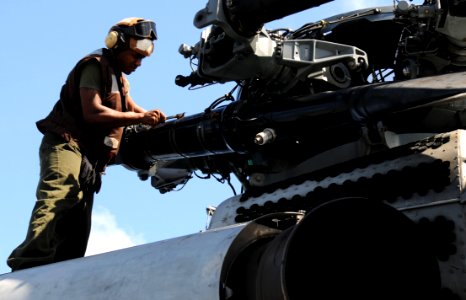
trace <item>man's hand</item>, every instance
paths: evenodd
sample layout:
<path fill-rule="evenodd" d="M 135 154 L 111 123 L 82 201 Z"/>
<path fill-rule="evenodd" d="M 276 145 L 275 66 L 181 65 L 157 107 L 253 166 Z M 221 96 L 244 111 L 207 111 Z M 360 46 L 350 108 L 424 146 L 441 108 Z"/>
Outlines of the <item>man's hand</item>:
<path fill-rule="evenodd" d="M 154 126 L 160 123 L 164 123 L 166 120 L 166 116 L 163 112 L 158 109 L 154 109 L 156 110 L 150 110 L 145 112 L 142 120 L 142 124 Z"/>

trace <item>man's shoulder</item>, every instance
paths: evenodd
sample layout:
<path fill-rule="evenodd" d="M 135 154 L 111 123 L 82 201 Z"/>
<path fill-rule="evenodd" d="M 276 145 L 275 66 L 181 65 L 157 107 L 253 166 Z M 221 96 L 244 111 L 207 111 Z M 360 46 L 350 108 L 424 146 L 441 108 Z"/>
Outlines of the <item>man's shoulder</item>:
<path fill-rule="evenodd" d="M 81 69 L 86 66 L 89 65 L 101 65 L 106 66 L 110 65 L 110 61 L 106 52 L 107 49 L 103 48 L 100 48 L 89 53 L 80 59 L 78 63 L 77 64 Z"/>
<path fill-rule="evenodd" d="M 101 49 L 97 49 L 91 52 L 87 55 L 86 56 L 86 57 L 91 56 L 103 56 L 104 54 L 104 48 L 99 48 Z"/>
<path fill-rule="evenodd" d="M 104 48 L 100 48 L 89 53 L 83 57 L 81 58 L 80 63 L 90 61 L 97 61 L 108 60 L 105 49 Z"/>

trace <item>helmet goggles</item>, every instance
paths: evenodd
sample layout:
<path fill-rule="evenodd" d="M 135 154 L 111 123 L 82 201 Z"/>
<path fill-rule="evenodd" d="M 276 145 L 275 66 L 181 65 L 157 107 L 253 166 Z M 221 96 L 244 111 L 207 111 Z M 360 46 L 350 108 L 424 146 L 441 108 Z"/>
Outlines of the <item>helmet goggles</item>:
<path fill-rule="evenodd" d="M 148 38 L 152 40 L 156 40 L 157 38 L 156 26 L 154 22 L 149 20 L 146 20 L 135 23 L 134 25 L 127 27 L 120 27 L 121 31 L 126 34 L 134 37 L 143 39 L 144 38 Z"/>

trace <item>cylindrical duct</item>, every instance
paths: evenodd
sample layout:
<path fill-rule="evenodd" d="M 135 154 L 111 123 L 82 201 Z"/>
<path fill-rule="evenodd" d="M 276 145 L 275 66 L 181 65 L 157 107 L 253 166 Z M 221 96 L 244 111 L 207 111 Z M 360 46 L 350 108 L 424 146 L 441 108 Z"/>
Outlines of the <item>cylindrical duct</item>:
<path fill-rule="evenodd" d="M 306 299 L 430 299 L 440 291 L 440 275 L 437 261 L 414 222 L 398 210 L 379 201 L 360 198 L 344 198 L 325 203 L 311 210 L 297 226 L 289 228 L 271 242 L 262 256 L 257 279 L 257 299 L 266 300 L 285 299 L 289 300 Z"/>

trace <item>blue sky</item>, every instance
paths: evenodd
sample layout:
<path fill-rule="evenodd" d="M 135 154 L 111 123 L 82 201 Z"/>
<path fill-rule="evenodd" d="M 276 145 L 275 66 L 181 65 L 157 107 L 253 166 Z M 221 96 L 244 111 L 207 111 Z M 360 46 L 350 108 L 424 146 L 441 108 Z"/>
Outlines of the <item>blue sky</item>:
<path fill-rule="evenodd" d="M 230 91 L 232 85 L 224 84 L 191 91 L 174 85 L 176 75 L 188 75 L 190 71 L 189 61 L 177 52 L 182 42 L 193 46 L 199 39 L 202 30 L 193 27 L 193 19 L 196 12 L 205 7 L 207 0 L 138 1 L 134 2 L 117 0 L 113 1 L 4 0 L 0 12 L 3 27 L 0 54 L 0 79 L 2 110 L 0 121 L 1 145 L 0 150 L 0 187 L 2 205 L 0 223 L 0 274 L 11 271 L 6 264 L 7 256 L 25 237 L 30 215 L 34 202 L 39 170 L 38 149 L 41 137 L 35 126 L 35 122 L 47 115 L 58 98 L 60 89 L 72 67 L 82 56 L 104 45 L 104 39 L 111 25 L 126 17 L 141 17 L 154 20 L 157 24 L 159 39 L 156 43 L 154 54 L 145 60 L 140 68 L 129 76 L 132 98 L 145 109 L 160 108 L 168 115 L 184 112 L 188 115 L 203 111 L 214 100 Z M 93 217 L 93 226 L 87 255 L 168 239 L 205 230 L 207 223 L 206 207 L 210 205 L 216 206 L 224 200 L 234 195 L 230 187 L 215 180 L 191 179 L 182 190 L 161 194 L 151 186 L 149 181 L 141 181 L 134 172 L 119 166 L 111 166 L 103 178 L 103 188 L 95 198 Z M 392 5 L 394 1 L 360 1 L 336 0 L 327 4 L 266 24 L 266 28 L 288 27 L 296 29 L 305 23 L 319 20 L 349 10 L 380 5 Z M 241 188 L 235 183 L 237 191 Z"/>

